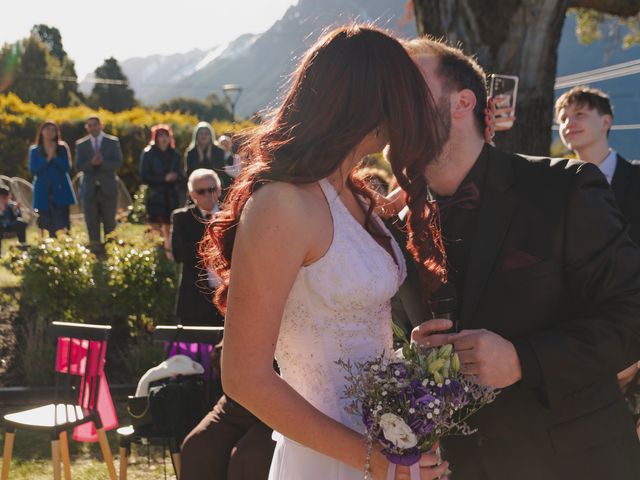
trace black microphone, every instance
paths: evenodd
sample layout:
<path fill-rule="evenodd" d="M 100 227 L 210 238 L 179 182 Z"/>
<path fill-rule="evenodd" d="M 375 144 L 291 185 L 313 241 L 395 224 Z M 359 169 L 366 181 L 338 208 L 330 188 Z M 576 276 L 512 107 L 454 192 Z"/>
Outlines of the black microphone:
<path fill-rule="evenodd" d="M 427 306 L 432 319 L 435 318 L 440 318 L 452 320 L 453 325 L 451 329 L 444 333 L 455 333 L 459 331 L 458 327 L 459 317 L 459 309 L 457 297 L 457 292 L 455 286 L 451 283 L 444 283 L 428 301 Z"/>

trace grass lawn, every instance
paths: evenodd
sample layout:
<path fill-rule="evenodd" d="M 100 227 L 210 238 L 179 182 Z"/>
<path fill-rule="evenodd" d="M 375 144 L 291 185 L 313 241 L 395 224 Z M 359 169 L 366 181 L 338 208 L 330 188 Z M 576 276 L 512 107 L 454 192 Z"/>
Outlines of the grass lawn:
<path fill-rule="evenodd" d="M 53 475 L 51 456 L 50 440 L 47 434 L 22 430 L 18 430 L 16 434 L 10 472 L 10 479 L 38 480 L 51 479 Z M 69 444 L 71 459 L 71 469 L 72 479 L 110 480 L 97 443 L 79 443 L 72 440 L 69 433 Z M 147 460 L 147 446 L 133 445 L 129 465 L 127 477 L 132 480 L 148 480 L 164 479 L 164 469 L 162 457 L 162 448 L 153 446 L 149 449 L 150 461 Z M 116 431 L 111 431 L 106 433 L 109 439 L 117 473 L 119 469 L 118 442 Z M 173 478 L 173 470 L 167 449 L 165 460 L 166 464 L 167 478 Z M 0 449 L 4 448 L 4 427 L 1 431 Z M 123 409 L 120 404 L 119 414 L 120 419 L 126 418 L 126 414 L 120 414 Z"/>

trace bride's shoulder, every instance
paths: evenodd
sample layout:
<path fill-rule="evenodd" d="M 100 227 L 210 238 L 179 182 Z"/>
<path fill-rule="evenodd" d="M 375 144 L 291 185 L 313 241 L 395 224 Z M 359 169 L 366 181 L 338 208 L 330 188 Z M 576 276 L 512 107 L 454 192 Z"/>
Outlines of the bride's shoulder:
<path fill-rule="evenodd" d="M 321 213 L 322 207 L 326 208 L 322 201 L 323 197 L 318 195 L 318 188 L 316 184 L 295 184 L 287 182 L 274 181 L 265 184 L 255 191 L 248 200 L 242 215 L 246 219 L 259 217 L 264 221 L 276 221 L 285 223 L 305 221 L 307 223 L 312 222 L 317 213 Z"/>
<path fill-rule="evenodd" d="M 311 206 L 316 198 L 310 184 L 297 184 L 280 181 L 273 181 L 265 184 L 255 191 L 251 196 L 248 202 L 254 205 L 259 206 L 263 205 L 272 208 L 279 208 L 293 211 Z"/>

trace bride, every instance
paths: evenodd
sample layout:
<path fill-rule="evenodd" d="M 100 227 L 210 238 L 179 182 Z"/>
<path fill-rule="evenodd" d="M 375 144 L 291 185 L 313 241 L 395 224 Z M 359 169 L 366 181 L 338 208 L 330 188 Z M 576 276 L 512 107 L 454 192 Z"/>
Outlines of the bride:
<path fill-rule="evenodd" d="M 345 380 L 335 360 L 363 361 L 392 349 L 390 300 L 405 277 L 405 264 L 401 251 L 375 212 L 375 195 L 351 174 L 364 156 L 381 151 L 389 143 L 391 163 L 409 165 L 409 171 L 393 171 L 409 191 L 409 204 L 424 211 L 423 180 L 412 184 L 410 179 L 435 157 L 441 146 L 436 109 L 420 72 L 398 41 L 378 29 L 354 25 L 328 32 L 307 52 L 294 76 L 284 102 L 246 145 L 249 163 L 237 179 L 222 210 L 211 224 L 202 250 L 223 281 L 215 301 L 226 313 L 222 378 L 225 392 L 279 433 L 269 478 L 273 480 L 314 480 L 387 479 L 388 461 L 376 446 L 370 453 L 363 439 L 364 428 L 359 419 L 345 413 L 342 396 Z M 420 461 L 421 480 L 439 478 L 447 471 L 447 462 L 438 466 L 435 454 L 424 454 Z M 395 479 L 409 478 L 408 467 L 398 467 Z M 275 356 L 282 375 L 272 370 Z"/>

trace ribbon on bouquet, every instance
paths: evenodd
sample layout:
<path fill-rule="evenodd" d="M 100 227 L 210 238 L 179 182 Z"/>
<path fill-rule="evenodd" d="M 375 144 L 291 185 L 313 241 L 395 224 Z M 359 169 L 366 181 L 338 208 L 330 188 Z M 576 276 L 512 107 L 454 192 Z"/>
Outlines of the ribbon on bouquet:
<path fill-rule="evenodd" d="M 420 480 L 420 473 L 419 462 L 416 462 L 409 467 L 410 471 L 410 480 Z M 387 480 L 394 480 L 396 471 L 396 464 L 390 462 L 387 474 Z"/>

